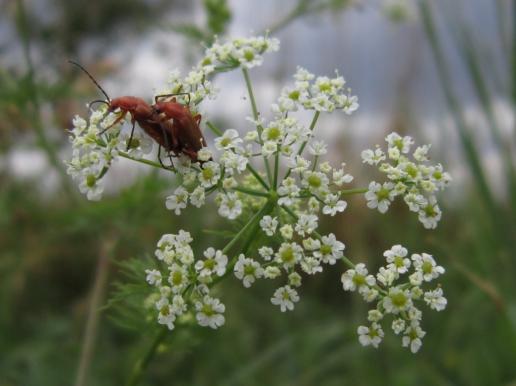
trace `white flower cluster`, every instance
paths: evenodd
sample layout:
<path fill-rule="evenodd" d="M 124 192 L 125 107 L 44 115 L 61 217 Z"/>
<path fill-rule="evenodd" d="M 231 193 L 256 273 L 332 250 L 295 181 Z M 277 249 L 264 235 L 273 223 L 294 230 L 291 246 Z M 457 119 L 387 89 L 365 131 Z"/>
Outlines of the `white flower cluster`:
<path fill-rule="evenodd" d="M 385 213 L 396 196 L 402 196 L 405 202 L 411 211 L 418 213 L 419 220 L 426 229 L 435 229 L 442 214 L 437 202 L 435 193 L 445 188 L 451 180 L 449 173 L 445 172 L 441 164 L 433 165 L 428 164 L 428 153 L 431 145 L 418 146 L 410 156 L 411 147 L 414 142 L 412 138 L 408 136 L 403 137 L 394 132 L 385 137 L 388 145 L 386 153 L 380 147 L 364 150 L 361 155 L 364 163 L 371 165 L 379 166 L 379 170 L 387 176 L 388 181 L 383 183 L 372 181 L 365 195 L 368 208 L 377 208 L 379 212 Z"/>
<path fill-rule="evenodd" d="M 215 71 L 224 71 L 231 70 L 238 67 L 251 68 L 263 64 L 263 53 L 275 52 L 279 50 L 279 40 L 274 38 L 262 37 L 250 37 L 248 38 L 237 38 L 225 43 L 215 42 L 211 47 L 207 49 L 205 57 L 201 60 L 200 65 L 207 69 L 208 72 Z"/>
<path fill-rule="evenodd" d="M 73 120 L 73 128 L 70 132 L 70 140 L 72 144 L 73 154 L 71 159 L 65 162 L 67 166 L 67 172 L 77 181 L 81 193 L 85 194 L 89 200 L 100 200 L 104 188 L 101 180 L 111 165 L 118 157 L 120 152 L 124 152 L 130 156 L 138 158 L 152 150 L 152 141 L 140 132 L 135 132 L 130 142 L 129 133 L 121 129 L 122 121 L 112 125 L 118 118 L 117 114 L 107 113 L 105 109 L 93 110 L 87 121 L 77 115 Z M 101 134 L 105 129 L 105 134 Z"/>
<path fill-rule="evenodd" d="M 244 287 L 249 288 L 258 279 L 275 279 L 285 274 L 287 283 L 275 291 L 271 300 L 272 304 L 279 306 L 282 312 L 294 309 L 294 303 L 300 300 L 296 288 L 301 286 L 301 273 L 312 275 L 323 271 L 323 264 L 333 265 L 343 256 L 344 244 L 337 240 L 332 233 L 319 239 L 306 237 L 299 243 L 293 240 L 294 234 L 290 225 L 284 225 L 281 233 L 287 236 L 276 250 L 267 246 L 261 247 L 258 251 L 256 260 L 241 254 L 230 263 L 224 252 L 210 247 L 204 251 L 203 257 L 197 260 L 191 247 L 192 238 L 189 233 L 182 230 L 176 235 L 169 234 L 163 235 L 157 245 L 155 256 L 161 262 L 160 269 L 146 269 L 147 282 L 158 290 L 154 303 L 158 313 L 158 323 L 166 325 L 173 330 L 176 318 L 186 313 L 189 307 L 196 310 L 196 319 L 200 325 L 218 329 L 224 322 L 224 305 L 217 299 L 210 295 L 210 286 L 218 278 L 225 276 L 227 269 L 232 266 L 235 277 L 241 281 Z M 273 221 L 270 216 L 264 216 L 262 223 Z M 301 217 L 297 223 L 305 221 Z M 314 233 L 312 228 L 310 234 Z"/>
<path fill-rule="evenodd" d="M 422 311 L 416 307 L 416 302 L 421 301 L 434 310 L 439 311 L 446 309 L 447 301 L 440 286 L 430 290 L 423 290 L 423 285 L 436 279 L 445 272 L 444 268 L 436 264 L 434 258 L 428 254 L 412 254 L 409 260 L 407 249 L 398 244 L 383 253 L 387 262 L 386 266 L 380 268 L 376 276 L 371 275 L 363 263 L 358 264 L 352 269 L 346 270 L 341 279 L 345 291 L 358 291 L 367 302 L 376 302 L 376 308 L 369 311 L 368 316 L 369 326 L 358 326 L 359 342 L 365 346 L 370 345 L 377 348 L 385 335 L 381 325 L 386 322 L 387 316 L 391 315 L 392 322 L 391 326 L 395 334 L 402 334 L 402 347 L 409 347 L 413 354 L 420 349 L 425 332 L 421 328 Z"/>
<path fill-rule="evenodd" d="M 287 223 L 281 227 L 277 236 L 280 240 L 277 247 L 263 246 L 258 250 L 259 259 L 253 259 L 240 255 L 234 271 L 237 278 L 243 281 L 244 287 L 250 287 L 255 280 L 260 278 L 275 279 L 284 274 L 287 280 L 286 284 L 276 290 L 271 300 L 274 305 L 278 305 L 282 312 L 294 309 L 294 303 L 300 300 L 296 288 L 301 286 L 301 273 L 312 275 L 323 271 L 323 264 L 333 265 L 343 256 L 344 244 L 336 239 L 334 235 L 319 236 L 315 231 L 316 223 L 310 216 L 300 216 L 294 227 Z M 271 238 L 274 234 L 278 219 L 266 215 L 260 223 L 263 230 Z"/>
<path fill-rule="evenodd" d="M 294 76 L 295 82 L 294 86 L 286 87 L 281 91 L 281 95 L 277 104 L 273 105 L 274 111 L 284 113 L 292 111 L 297 111 L 299 106 L 303 106 L 305 109 L 318 111 L 331 112 L 339 108 L 349 115 L 359 108 L 357 96 L 351 95 L 351 89 L 345 89 L 346 82 L 343 77 L 337 74 L 333 79 L 323 75 L 318 77 L 299 66 Z"/>
<path fill-rule="evenodd" d="M 279 50 L 279 40 L 265 37 L 253 37 L 246 38 L 234 39 L 225 43 L 216 42 L 209 48 L 205 52 L 205 56 L 192 69 L 185 78 L 181 78 L 181 73 L 177 70 L 171 71 L 166 86 L 157 92 L 156 96 L 161 95 L 170 95 L 175 97 L 178 102 L 188 104 L 192 107 L 197 105 L 206 98 L 213 99 L 216 97 L 218 91 L 209 79 L 210 76 L 217 72 L 221 72 L 231 70 L 239 67 L 250 68 L 261 65 L 263 61 L 263 54 Z"/>
<path fill-rule="evenodd" d="M 211 295 L 208 285 L 215 279 L 221 277 L 225 274 L 228 261 L 227 257 L 222 251 L 209 248 L 205 251 L 202 258 L 196 260 L 190 244 L 193 240 L 189 233 L 181 230 L 178 234 L 164 234 L 158 243 L 155 255 L 160 262 L 161 269 L 146 269 L 146 281 L 157 289 L 155 305 L 158 313 L 158 323 L 166 325 L 171 331 L 177 318 L 187 313 L 189 309 L 194 310 L 196 319 L 200 326 L 205 326 L 215 329 L 223 325 L 225 321 L 224 315 L 225 307 L 219 300 Z"/>
<path fill-rule="evenodd" d="M 192 238 L 187 231 L 163 235 L 156 248 L 157 267 L 146 270 L 148 284 L 155 290 L 148 300 L 156 310 L 158 323 L 173 329 L 179 319 L 193 314 L 200 325 L 216 329 L 225 323 L 225 306 L 212 293 L 214 284 L 231 273 L 248 289 L 259 279 L 282 279 L 269 300 L 283 312 L 293 309 L 300 298 L 298 292 L 303 276 L 323 272 L 324 265 L 335 265 L 339 259 L 352 268 L 341 275 L 344 290 L 359 292 L 367 302 L 376 302 L 376 309 L 369 311 L 370 326 L 360 326 L 358 331 L 361 344 L 377 347 L 384 335 L 381 323 L 388 314 L 393 315 L 392 329 L 403 336 L 402 343 L 414 352 L 419 349 L 424 333 L 420 326 L 422 313 L 414 304 L 420 299 L 433 309 L 440 311 L 447 305 L 441 289 L 423 290 L 421 286 L 445 272 L 428 254 L 413 254 L 409 259 L 407 250 L 399 245 L 386 252 L 387 264 L 374 276 L 369 274 L 364 264 L 355 265 L 344 256 L 345 245 L 332 233 L 322 235 L 317 232 L 321 215 L 335 216 L 346 209 L 345 195 L 366 193 L 367 205 L 384 213 L 395 197 L 401 195 L 411 210 L 418 213 L 420 221 L 428 228 L 434 228 L 441 215 L 434 193 L 449 184 L 450 176 L 438 165 L 427 165 L 428 146 L 420 146 L 409 156 L 412 139 L 393 133 L 387 137 L 388 149 L 385 154 L 380 148 L 363 151 L 362 156 L 365 163 L 378 166 L 388 179 L 385 183 L 370 182 L 369 189 L 346 189 L 354 177 L 345 170 L 345 164 L 335 167 L 323 160 L 328 150 L 327 144 L 313 136 L 321 112 L 341 111 L 349 115 L 358 108 L 358 101 L 339 74 L 334 77 L 317 76 L 300 67 L 294 75 L 294 85 L 284 88 L 272 109 L 272 116 L 268 119 L 261 118 L 253 94 L 248 69 L 262 64 L 264 53 L 278 51 L 279 41 L 265 37 L 254 37 L 213 44 L 204 57 L 183 79 L 177 71 L 171 73 L 168 83 L 156 96 L 175 98 L 178 103 L 188 105 L 193 116 L 202 100 L 215 98 L 217 91 L 208 78 L 215 73 L 241 68 L 251 101 L 252 127 L 244 133 L 231 129 L 221 131 L 206 119 L 207 125 L 216 135 L 213 145 L 200 149 L 194 156 L 178 154 L 170 171 L 176 172 L 180 184 L 166 199 L 165 206 L 179 216 L 188 205 L 201 208 L 213 194 L 219 215 L 229 220 L 244 218 L 246 222 L 223 249 L 207 248 L 201 256 L 195 256 L 191 246 Z M 149 149 L 150 139 L 138 131 L 130 142 L 120 123 L 112 125 L 124 112 L 107 113 L 105 108 L 91 112 L 89 122 L 76 116 L 71 136 L 74 152 L 67 171 L 79 181 L 81 190 L 91 199 L 99 199 L 102 192 L 101 180 L 116 157 L 124 157 L 162 168 L 154 161 L 140 159 Z M 298 110 L 313 110 L 312 120 L 307 126 L 299 119 Z"/>
<path fill-rule="evenodd" d="M 215 201 L 219 207 L 219 215 L 232 220 L 240 216 L 243 210 L 241 189 L 243 185 L 237 179 L 239 175 L 244 174 L 240 180 L 245 180 L 249 176 L 248 167 L 255 158 L 264 158 L 266 162 L 285 163 L 289 168 L 283 179 L 278 179 L 276 192 L 279 197 L 278 204 L 298 209 L 304 201 L 306 208 L 306 212 L 314 215 L 322 210 L 323 214 L 333 216 L 347 208 L 347 202 L 341 199 L 341 192 L 344 185 L 352 181 L 353 177 L 344 170 L 345 163 L 338 168 L 334 168 L 327 162 L 319 163 L 319 158 L 327 154 L 327 145 L 322 141 L 313 141 L 313 130 L 318 114 L 314 119 L 310 128 L 302 125 L 296 117 L 291 114 L 276 111 L 273 119 L 266 124 L 262 121 L 250 120 L 255 124 L 256 128 L 245 133 L 243 139 L 235 129 L 228 129 L 215 139 L 215 147 L 217 154 L 206 148 L 199 151 L 200 164 L 193 165 L 184 157 L 178 171 L 183 177 L 183 184 L 167 200 L 167 208 L 178 214 L 187 206 L 189 197 L 191 204 L 198 207 L 202 205 L 207 194 L 215 191 L 219 191 Z M 253 182 L 258 189 L 270 189 L 266 182 L 262 180 Z M 304 157 L 302 153 L 306 147 L 311 159 Z M 340 94 L 333 94 L 332 98 L 337 98 Z"/>

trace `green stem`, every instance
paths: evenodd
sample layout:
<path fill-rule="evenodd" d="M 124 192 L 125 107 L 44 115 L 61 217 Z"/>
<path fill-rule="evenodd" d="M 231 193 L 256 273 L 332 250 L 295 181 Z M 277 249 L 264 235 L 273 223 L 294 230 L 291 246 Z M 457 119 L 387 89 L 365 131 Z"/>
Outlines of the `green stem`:
<path fill-rule="evenodd" d="M 257 107 L 253 91 L 251 82 L 247 68 L 242 68 L 242 70 L 246 85 L 248 93 L 250 100 L 254 121 L 258 121 L 259 117 L 259 113 Z M 262 126 L 258 124 L 257 127 L 258 132 L 259 136 L 259 141 L 262 142 L 262 140 L 261 135 L 263 130 Z"/>
<path fill-rule="evenodd" d="M 246 168 L 265 189 L 268 190 L 270 189 L 268 184 L 266 182 L 252 166 L 248 163 Z"/>
<path fill-rule="evenodd" d="M 137 162 L 152 166 L 161 169 L 169 171 L 175 173 L 175 170 L 174 170 L 164 167 L 160 164 L 156 162 L 147 159 L 135 158 L 124 152 L 120 151 L 118 153 L 121 157 Z"/>
<path fill-rule="evenodd" d="M 279 157 L 280 151 L 278 150 L 275 155 L 274 173 L 273 184 L 273 190 L 276 190 L 278 185 L 278 181 L 279 165 Z"/>
<path fill-rule="evenodd" d="M 233 188 L 233 190 L 244 193 L 250 195 L 255 196 L 266 197 L 266 198 L 270 197 L 269 193 L 255 190 L 242 187 L 238 186 L 238 187 Z"/>
<path fill-rule="evenodd" d="M 274 201 L 269 200 L 246 224 L 230 242 L 225 246 L 221 253 L 227 254 L 230 250 L 239 240 L 239 239 L 249 231 L 248 237 L 246 239 L 243 247 L 241 252 L 246 252 L 249 245 L 249 240 L 252 240 L 253 238 L 259 223 L 262 217 L 271 212 L 275 205 L 276 205 Z M 228 264 L 226 271 L 224 275 L 213 280 L 211 286 L 215 285 L 232 273 L 238 257 L 236 253 Z"/>
<path fill-rule="evenodd" d="M 147 367 L 150 362 L 153 358 L 159 345 L 167 335 L 168 329 L 166 328 L 162 328 L 153 341 L 151 345 L 145 354 L 140 360 L 136 362 L 133 368 L 130 376 L 128 380 L 125 385 L 128 386 L 135 386 L 140 381 L 144 371 Z"/>
<path fill-rule="evenodd" d="M 341 195 L 349 195 L 366 193 L 368 190 L 368 188 L 356 188 L 352 189 L 344 190 L 340 191 Z"/>
<path fill-rule="evenodd" d="M 222 136 L 223 134 L 222 130 L 221 130 L 212 123 L 213 122 L 208 121 L 206 124 L 211 131 L 218 136 Z"/>
<path fill-rule="evenodd" d="M 269 201 L 257 212 L 256 212 L 246 224 L 223 249 L 221 253 L 227 254 L 231 249 L 249 229 L 252 228 L 254 223 L 258 223 L 263 216 L 265 212 L 267 212 L 270 205 L 270 201 Z"/>
<path fill-rule="evenodd" d="M 254 121 L 258 121 L 259 117 L 259 113 L 257 107 L 253 91 L 251 82 L 247 68 L 242 68 L 242 70 L 244 77 L 249 97 L 251 105 Z M 268 180 L 270 185 L 273 184 L 271 172 L 269 163 L 267 157 L 263 157 Z M 259 137 L 259 141 L 263 146 L 262 134 L 263 130 L 262 126 L 258 124 L 257 129 Z"/>
<path fill-rule="evenodd" d="M 309 130 L 311 132 L 314 130 L 315 126 L 320 115 L 320 111 L 316 111 L 310 125 Z M 308 140 L 307 140 L 303 142 L 297 153 L 297 155 L 301 155 L 305 148 L 308 142 Z M 289 177 L 292 171 L 292 170 L 290 167 L 284 178 L 285 179 Z"/>
<path fill-rule="evenodd" d="M 355 268 L 355 264 L 345 256 L 342 256 L 342 259 L 345 264 L 350 268 Z"/>

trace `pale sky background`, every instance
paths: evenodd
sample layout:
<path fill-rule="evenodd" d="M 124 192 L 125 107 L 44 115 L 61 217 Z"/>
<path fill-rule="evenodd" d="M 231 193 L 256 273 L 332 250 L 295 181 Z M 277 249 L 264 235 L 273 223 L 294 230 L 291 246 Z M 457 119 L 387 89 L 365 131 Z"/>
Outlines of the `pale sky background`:
<path fill-rule="evenodd" d="M 263 66 L 251 71 L 259 106 L 266 117 L 270 106 L 299 64 L 318 75 L 332 75 L 336 68 L 359 98 L 360 108 L 352 117 L 336 113 L 322 119 L 318 131 L 327 139 L 352 144 L 350 153 L 341 160 L 353 166 L 357 176 L 365 169 L 360 166 L 360 150 L 381 142 L 386 133 L 396 129 L 395 117 L 400 111 L 409 113 L 409 123 L 414 126 L 405 128 L 419 143 L 433 142 L 433 159 L 442 160 L 459 183 L 453 186 L 461 186 L 467 175 L 454 129 L 435 70 L 435 64 L 415 7 L 408 21 L 394 24 L 381 12 L 380 1 L 363 1 L 366 6 L 333 14 L 329 12 L 297 20 L 274 36 L 281 40 L 281 52 L 267 55 Z M 496 185 L 501 185 L 501 173 L 497 151 L 486 139 L 486 127 L 461 57 L 454 42 L 460 25 L 466 26 L 472 33 L 476 50 L 482 62 L 494 100 L 498 123 L 509 134 L 514 126 L 514 116 L 504 88 L 508 83 L 506 57 L 500 38 L 495 0 L 432 0 L 433 8 L 452 74 L 454 91 L 462 101 L 468 121 L 473 122 L 477 142 L 482 144 L 483 159 L 490 172 L 490 177 Z M 113 79 L 100 79 L 111 95 L 129 95 L 150 96 L 154 88 L 160 88 L 171 68 L 179 68 L 186 72 L 193 61 L 200 56 L 182 37 L 168 32 L 150 31 L 135 39 L 118 42 L 109 53 L 110 59 L 123 64 Z M 290 10 L 295 1 L 260 0 L 230 0 L 233 17 L 227 36 L 246 36 L 272 25 Z M 223 118 L 231 127 L 241 130 L 250 111 L 241 73 L 221 74 L 216 81 L 222 91 L 219 99 L 203 105 L 205 116 Z M 45 169 L 44 157 L 34 151 L 17 149 L 3 162 L 21 176 L 35 175 Z M 112 188 L 129 183 L 140 168 L 122 161 L 113 171 Z M 199 22 L 203 19 L 202 7 L 199 0 L 193 7 L 193 18 Z M 181 20 L 186 14 L 173 9 L 169 20 Z M 7 39 L 10 33 L 8 27 L 0 25 L 0 36 Z M 340 154 L 333 154 L 335 161 L 341 162 Z M 63 148 L 63 159 L 70 151 Z M 17 60 L 15 54 L 5 61 Z M 50 176 L 46 181 L 50 188 L 52 184 Z M 32 160 L 27 168 L 27 156 Z M 451 189 L 460 194 L 460 188 Z"/>

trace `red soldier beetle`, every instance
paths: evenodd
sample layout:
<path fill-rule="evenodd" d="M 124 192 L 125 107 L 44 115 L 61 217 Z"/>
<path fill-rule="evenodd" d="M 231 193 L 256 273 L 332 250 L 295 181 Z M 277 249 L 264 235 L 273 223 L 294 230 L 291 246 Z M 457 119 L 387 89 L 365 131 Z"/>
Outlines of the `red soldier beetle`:
<path fill-rule="evenodd" d="M 168 94 L 166 95 L 160 95 L 155 97 L 155 104 L 151 107 L 159 114 L 163 114 L 167 120 L 172 119 L 173 121 L 172 136 L 177 139 L 180 151 L 188 156 L 193 162 L 198 161 L 197 156 L 198 151 L 207 145 L 204 137 L 200 128 L 201 114 L 193 115 L 188 106 L 177 102 L 175 98 L 170 101 L 159 102 L 159 98 L 180 94 Z"/>
<path fill-rule="evenodd" d="M 160 145 L 158 152 L 158 157 L 160 164 L 164 167 L 160 154 L 162 145 L 169 153 L 171 164 L 170 150 L 176 155 L 181 151 L 177 139 L 174 135 L 173 125 L 169 122 L 161 119 L 158 112 L 141 98 L 130 96 L 125 96 L 111 99 L 107 93 L 87 70 L 79 64 L 73 61 L 68 61 L 72 64 L 78 67 L 87 74 L 92 81 L 105 96 L 107 100 L 95 100 L 89 103 L 90 108 L 93 103 L 105 103 L 108 107 L 108 112 L 113 112 L 120 108 L 121 113 L 114 122 L 100 133 L 101 134 L 125 118 L 128 112 L 131 116 L 132 129 L 130 137 L 128 141 L 126 150 L 129 150 L 133 138 L 135 126 L 135 122 L 138 122 L 139 126 L 152 138 Z"/>

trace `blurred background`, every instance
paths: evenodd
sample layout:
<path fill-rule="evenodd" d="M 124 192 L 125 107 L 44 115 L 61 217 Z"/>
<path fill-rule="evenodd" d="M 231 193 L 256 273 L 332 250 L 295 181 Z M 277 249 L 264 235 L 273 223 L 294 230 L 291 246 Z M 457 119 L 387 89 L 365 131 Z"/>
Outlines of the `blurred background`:
<path fill-rule="evenodd" d="M 284 0 L 240 1 L 232 0 L 0 0 L 0 386 L 61 385 L 120 385 L 152 340 L 158 325 L 146 319 L 141 306 L 146 290 L 138 269 L 146 265 L 160 236 L 184 227 L 193 233 L 197 250 L 224 241 L 206 229 L 220 227 L 215 212 L 190 210 L 178 218 L 164 209 L 164 198 L 176 184 L 170 177 L 130 163 L 119 162 L 110 172 L 107 194 L 101 202 L 87 202 L 67 175 L 62 161 L 71 155 L 66 132 L 74 115 L 88 112 L 84 104 L 100 95 L 88 78 L 67 63 L 68 58 L 78 61 L 93 73 L 112 97 L 126 95 L 148 97 L 165 83 L 169 69 L 189 70 L 216 35 L 236 37 L 269 30 L 281 40 L 281 52 L 268 55 L 263 66 L 251 71 L 259 106 L 264 113 L 299 65 L 319 75 L 340 71 L 362 106 L 352 117 L 337 113 L 323 118 L 318 132 L 331 142 L 331 160 L 345 163 L 361 187 L 375 175 L 360 163 L 360 150 L 382 142 L 386 133 L 393 131 L 413 136 L 418 144 L 432 142 L 431 156 L 453 174 L 454 183 L 440 198 L 444 216 L 437 230 L 427 232 L 402 205 L 395 205 L 385 216 L 366 208 L 362 197 L 353 198 L 345 213 L 321 225 L 346 243 L 348 257 L 374 267 L 382 264 L 382 251 L 402 242 L 412 252 L 431 252 L 447 270 L 442 282 L 449 303 L 445 313 L 427 312 L 422 324 L 427 333 L 422 350 L 413 356 L 390 331 L 379 350 L 359 346 L 355 328 L 366 320 L 366 305 L 356 296 L 342 292 L 339 268 L 305 279 L 296 311 L 284 315 L 269 303 L 274 284 L 262 282 L 245 291 L 237 281 L 224 282 L 218 290 L 226 307 L 226 326 L 216 332 L 194 327 L 177 329 L 159 350 L 144 376 L 142 385 L 516 385 L 516 176 L 515 172 L 516 36 L 516 7 L 511 0 Z M 226 128 L 247 129 L 244 117 L 250 114 L 240 73 L 219 75 L 220 99 L 205 104 L 203 114 Z"/>

